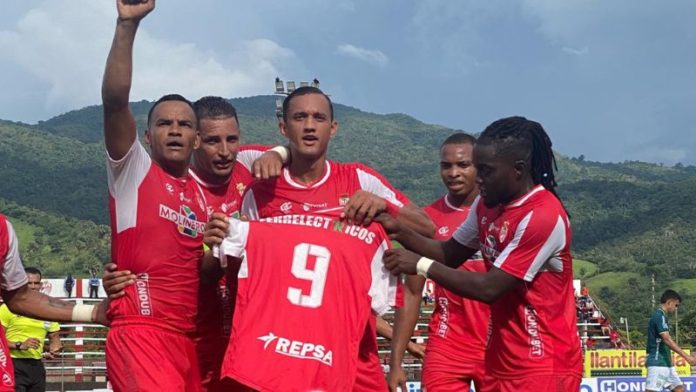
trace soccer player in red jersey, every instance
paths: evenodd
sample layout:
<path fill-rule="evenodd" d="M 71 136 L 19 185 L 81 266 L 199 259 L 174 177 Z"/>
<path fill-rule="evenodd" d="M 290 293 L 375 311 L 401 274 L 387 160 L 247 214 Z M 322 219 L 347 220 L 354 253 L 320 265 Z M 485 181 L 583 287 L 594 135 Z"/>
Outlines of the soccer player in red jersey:
<path fill-rule="evenodd" d="M 12 225 L 3 214 L 0 214 L 0 287 L 2 299 L 11 311 L 16 314 L 38 319 L 57 321 L 97 322 L 107 325 L 106 310 L 109 301 L 103 301 L 96 305 L 79 305 L 46 296 L 38 291 L 29 289 L 28 284 L 28 279 L 20 258 L 18 239 Z M 15 377 L 9 349 L 2 324 L 0 327 L 0 392 L 6 392 L 15 391 Z"/>
<path fill-rule="evenodd" d="M 472 380 L 480 390 L 484 378 L 485 370 L 484 362 L 490 318 L 490 307 L 482 302 L 462 298 L 435 284 L 434 293 L 435 308 L 430 323 L 425 359 L 421 381 L 429 392 L 469 391 Z M 450 239 L 455 229 L 465 220 L 478 193 L 478 188 L 475 181 L 476 173 L 472 158 L 476 138 L 464 133 L 455 133 L 445 140 L 440 149 L 440 175 L 449 192 L 423 209 L 436 224 L 435 240 L 445 241 Z M 404 307 L 398 310 L 390 363 L 389 386 L 393 392 L 399 386 L 406 391 L 406 375 L 401 366 L 406 345 L 410 342 L 411 335 L 418 320 L 422 292 L 425 279 L 416 275 L 419 282 L 413 291 L 405 289 Z M 459 268 L 468 271 L 486 272 L 486 268 L 482 260 L 468 260 Z"/>
<path fill-rule="evenodd" d="M 356 163 L 344 164 L 327 160 L 326 156 L 330 139 L 337 133 L 338 125 L 333 115 L 333 107 L 329 98 L 316 87 L 301 87 L 288 96 L 283 103 L 283 120 L 279 123 L 281 133 L 288 138 L 291 158 L 290 164 L 276 180 L 251 183 L 244 197 L 241 213 L 253 219 L 279 215 L 303 213 L 342 206 L 347 222 L 368 225 L 379 212 L 389 212 L 403 222 L 425 234 L 431 235 L 434 227 L 426 215 L 375 171 L 365 165 Z M 373 391 L 386 390 L 387 386 L 377 352 L 375 319 L 371 319 L 361 346 L 356 391 Z M 206 244 L 211 245 L 219 243 L 224 236 L 227 226 L 224 221 L 217 219 L 210 222 L 206 235 Z"/>
<path fill-rule="evenodd" d="M 199 141 L 196 128 L 197 120 L 191 103 L 179 95 L 166 95 L 155 103 L 148 114 L 145 140 L 151 151 L 151 157 L 138 140 L 135 120 L 129 108 L 129 97 L 132 75 L 132 55 L 134 39 L 139 23 L 155 7 L 154 0 L 132 4 L 118 0 L 118 16 L 113 43 L 107 61 L 102 88 L 106 150 L 108 154 L 107 168 L 112 232 L 112 259 L 120 269 L 131 271 L 137 276 L 135 284 L 126 287 L 124 296 L 111 302 L 109 313 L 112 323 L 107 340 L 106 357 L 108 374 L 115 391 L 141 390 L 199 391 L 201 386 L 195 348 L 189 334 L 195 330 L 199 276 L 199 260 L 203 253 L 201 241 L 207 215 L 205 198 L 200 187 L 188 173 L 191 156 Z"/>
<path fill-rule="evenodd" d="M 388 250 L 383 262 L 394 273 L 420 274 L 431 279 L 441 286 L 459 295 L 491 304 L 491 335 L 486 355 L 487 374 L 481 391 L 579 391 L 582 369 L 581 347 L 576 325 L 575 303 L 572 284 L 571 229 L 566 211 L 555 192 L 554 158 L 550 139 L 540 124 L 521 117 L 499 119 L 487 127 L 479 138 L 473 155 L 480 195 L 473 204 L 466 220 L 446 243 L 422 237 L 385 214 L 380 221 L 407 249 Z M 489 269 L 486 273 L 453 270 L 475 253 L 480 248 Z"/>
<path fill-rule="evenodd" d="M 188 172 L 201 187 L 208 203 L 208 216 L 215 212 L 221 212 L 228 216 L 238 218 L 241 205 L 241 197 L 246 187 L 254 178 L 252 172 L 254 163 L 270 147 L 262 146 L 240 146 L 240 129 L 236 110 L 230 102 L 220 97 L 208 96 L 198 100 L 194 104 L 200 138 L 200 147 L 194 150 L 192 165 Z M 208 391 L 220 391 L 225 389 L 220 382 L 220 370 L 230 335 L 237 279 L 235 275 L 236 271 L 229 271 L 233 276 L 224 275 L 216 282 L 201 282 L 198 300 L 198 312 L 194 337 L 199 364 L 203 390 Z M 277 167 L 271 169 L 270 175 L 278 173 L 283 163 L 278 162 Z"/>

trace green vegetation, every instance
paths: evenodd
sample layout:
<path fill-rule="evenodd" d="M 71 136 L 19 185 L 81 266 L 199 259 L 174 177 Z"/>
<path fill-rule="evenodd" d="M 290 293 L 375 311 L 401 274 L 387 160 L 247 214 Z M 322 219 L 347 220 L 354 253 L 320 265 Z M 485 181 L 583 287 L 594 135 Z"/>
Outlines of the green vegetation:
<path fill-rule="evenodd" d="M 655 275 L 657 296 L 664 288 L 674 287 L 685 292 L 680 334 L 696 331 L 696 204 L 691 200 L 696 191 L 696 167 L 679 165 L 670 167 L 639 162 L 601 163 L 559 156 L 559 193 L 572 217 L 576 277 L 585 280 L 593 295 L 616 323 L 619 317 L 628 317 L 632 328 L 642 331 L 651 307 L 650 276 Z M 38 262 L 50 276 L 61 276 L 68 270 L 77 273 L 108 260 L 108 219 L 102 110 L 100 106 L 90 106 L 32 125 L 0 120 L 0 210 L 9 216 L 17 227 L 22 243 L 22 250 L 28 263 Z M 342 161 L 359 161 L 374 167 L 418 204 L 426 205 L 444 192 L 438 174 L 438 146 L 453 130 L 441 126 L 425 124 L 404 114 L 380 115 L 337 104 L 334 112 L 340 125 L 337 137 L 332 142 L 330 158 Z M 239 110 L 243 143 L 282 144 L 274 115 L 275 99 L 269 95 L 231 100 Z M 150 102 L 142 101 L 131 104 L 141 135 L 145 128 Z"/>

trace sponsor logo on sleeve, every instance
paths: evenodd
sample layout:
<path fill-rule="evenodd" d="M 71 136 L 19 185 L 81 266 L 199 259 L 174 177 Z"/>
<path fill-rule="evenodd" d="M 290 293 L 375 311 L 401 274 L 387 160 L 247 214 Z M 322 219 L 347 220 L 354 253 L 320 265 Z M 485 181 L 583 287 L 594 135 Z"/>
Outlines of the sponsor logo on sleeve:
<path fill-rule="evenodd" d="M 314 360 L 328 366 L 332 366 L 332 351 L 326 349 L 323 345 L 280 337 L 271 332 L 266 335 L 256 338 L 263 342 L 263 349 L 268 350 L 269 348 L 278 354 L 303 360 Z"/>

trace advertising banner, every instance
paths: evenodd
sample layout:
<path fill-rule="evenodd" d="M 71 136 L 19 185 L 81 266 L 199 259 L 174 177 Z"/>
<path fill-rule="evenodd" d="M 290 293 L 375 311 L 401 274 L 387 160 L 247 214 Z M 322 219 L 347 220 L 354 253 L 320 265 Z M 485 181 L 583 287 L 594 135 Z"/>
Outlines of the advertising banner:
<path fill-rule="evenodd" d="M 589 350 L 585 352 L 584 365 L 584 373 L 585 377 L 604 377 L 627 376 L 647 376 L 647 368 L 645 367 L 646 355 L 645 350 Z M 691 366 L 680 356 L 673 353 L 672 360 L 677 372 L 681 376 L 687 376 L 691 375 Z M 688 354 L 690 350 L 685 350 Z"/>

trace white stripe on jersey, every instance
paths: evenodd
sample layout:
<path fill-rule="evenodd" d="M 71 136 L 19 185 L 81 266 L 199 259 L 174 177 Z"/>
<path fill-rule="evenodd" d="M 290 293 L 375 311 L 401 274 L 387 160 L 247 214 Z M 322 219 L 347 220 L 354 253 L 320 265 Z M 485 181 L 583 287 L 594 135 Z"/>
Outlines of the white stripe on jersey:
<path fill-rule="evenodd" d="M 116 215 L 116 232 L 120 233 L 129 228 L 135 227 L 137 219 L 138 189 L 144 179 L 150 168 L 152 163 L 151 159 L 147 152 L 137 138 L 124 157 L 119 160 L 114 160 L 107 154 L 107 181 L 110 194 L 114 199 Z"/>
<path fill-rule="evenodd" d="M 384 253 L 389 248 L 389 244 L 385 239 L 377 249 L 371 262 L 371 276 L 372 280 L 369 292 L 372 308 L 376 314 L 381 315 L 385 313 L 393 306 L 395 306 L 396 292 L 396 276 L 393 275 L 386 269 L 382 260 Z"/>
<path fill-rule="evenodd" d="M 376 195 L 384 199 L 400 208 L 404 206 L 402 202 L 398 200 L 394 191 L 387 186 L 377 177 L 367 172 L 360 169 L 356 169 L 361 188 L 361 189 Z"/>
<path fill-rule="evenodd" d="M 528 282 L 532 281 L 543 267 L 554 272 L 563 272 L 563 262 L 558 255 L 565 246 L 566 235 L 565 228 L 565 224 L 561 216 L 558 216 L 556 224 L 544 243 L 539 249 L 528 269 L 523 279 Z M 533 211 L 531 211 L 520 221 L 513 238 L 493 264 L 499 268 L 503 265 L 507 258 L 518 246 L 533 215 Z"/>
<path fill-rule="evenodd" d="M 263 155 L 265 151 L 261 150 L 250 149 L 246 149 L 238 152 L 236 159 L 236 162 L 240 164 L 245 167 L 250 173 L 254 162 Z"/>
<path fill-rule="evenodd" d="M 242 204 L 240 211 L 241 211 L 241 215 L 246 216 L 250 220 L 260 220 L 259 216 L 257 204 L 256 204 L 252 189 L 248 189 L 245 194 L 243 199 Z"/>
<path fill-rule="evenodd" d="M 10 291 L 15 290 L 27 284 L 28 278 L 25 272 L 24 267 L 21 261 L 19 252 L 18 239 L 12 225 L 9 220 L 6 220 L 6 227 L 8 235 L 8 250 L 4 262 L 2 273 L 2 281 L 0 285 L 3 290 Z"/>
<path fill-rule="evenodd" d="M 293 180 L 287 168 L 283 168 L 283 172 L 282 173 L 284 178 L 289 185 L 295 188 L 303 189 L 307 189 L 318 188 L 326 182 L 330 176 L 331 172 L 331 165 L 329 161 L 325 161 L 326 171 L 323 177 L 318 181 L 310 185 L 301 184 Z"/>
<path fill-rule="evenodd" d="M 480 196 L 477 196 L 471 206 L 466 219 L 457 229 L 452 236 L 453 239 L 462 245 L 474 249 L 480 249 L 479 230 L 478 224 L 477 209 L 478 204 L 480 201 Z"/>

